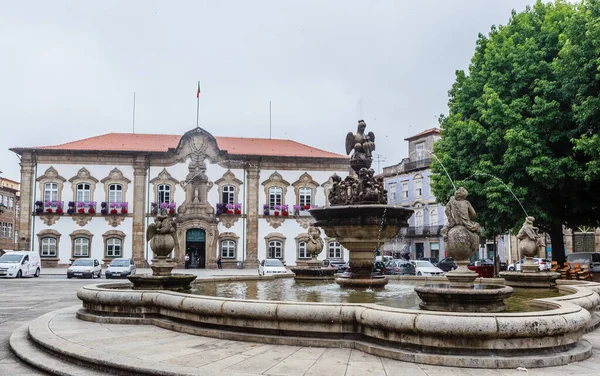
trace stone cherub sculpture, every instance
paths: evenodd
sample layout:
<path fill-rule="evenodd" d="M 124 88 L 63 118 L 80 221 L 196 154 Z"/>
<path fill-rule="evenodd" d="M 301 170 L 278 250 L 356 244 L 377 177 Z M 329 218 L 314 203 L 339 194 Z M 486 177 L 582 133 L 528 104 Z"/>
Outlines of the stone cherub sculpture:
<path fill-rule="evenodd" d="M 461 187 L 456 190 L 454 195 L 446 205 L 445 212 L 448 222 L 448 224 L 442 228 L 441 233 L 446 244 L 446 249 L 449 255 L 456 260 L 467 260 L 477 249 L 479 241 L 479 235 L 480 225 L 473 220 L 476 216 L 475 211 L 469 201 L 467 201 L 468 192 L 465 188 Z"/>
<path fill-rule="evenodd" d="M 539 233 L 539 229 L 533 225 L 535 218 L 530 216 L 527 216 L 521 228 L 516 236 L 519 241 L 519 249 L 521 253 L 521 257 L 525 257 L 529 258 L 534 257 L 538 255 L 538 249 L 545 246 L 544 236 Z"/>
<path fill-rule="evenodd" d="M 366 124 L 363 120 L 359 120 L 356 134 L 349 132 L 346 137 L 345 147 L 346 147 L 347 156 L 353 151 L 350 161 L 352 167 L 356 173 L 362 168 L 370 168 L 372 163 L 372 153 L 375 149 L 375 136 L 373 132 L 365 133 Z"/>
<path fill-rule="evenodd" d="M 165 208 L 161 208 L 158 212 L 153 223 L 148 226 L 146 233 L 146 237 L 150 244 L 152 250 L 159 259 L 165 259 L 170 254 L 177 243 L 176 232 L 176 224 L 170 216 Z"/>
<path fill-rule="evenodd" d="M 321 231 L 316 227 L 311 225 L 308 229 L 308 233 L 309 237 L 306 247 L 308 253 L 310 253 L 313 259 L 316 259 L 318 255 L 322 252 L 324 244 L 321 235 Z"/>

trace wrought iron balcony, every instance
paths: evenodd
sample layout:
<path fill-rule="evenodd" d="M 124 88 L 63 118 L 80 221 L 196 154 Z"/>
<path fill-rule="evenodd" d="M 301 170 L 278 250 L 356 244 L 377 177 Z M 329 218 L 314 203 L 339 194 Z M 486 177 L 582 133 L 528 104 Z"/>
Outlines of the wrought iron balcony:
<path fill-rule="evenodd" d="M 430 166 L 431 162 L 431 158 L 426 158 L 424 159 L 411 161 L 404 164 L 404 171 L 410 171 L 420 169 L 424 169 Z"/>
<path fill-rule="evenodd" d="M 404 235 L 407 237 L 411 237 L 434 236 L 439 236 L 442 226 L 436 226 L 411 226 L 407 228 Z"/>

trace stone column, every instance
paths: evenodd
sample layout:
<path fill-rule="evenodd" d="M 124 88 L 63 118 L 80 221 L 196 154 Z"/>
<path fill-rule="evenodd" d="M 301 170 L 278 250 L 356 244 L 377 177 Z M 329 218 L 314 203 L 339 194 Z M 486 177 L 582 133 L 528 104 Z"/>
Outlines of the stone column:
<path fill-rule="evenodd" d="M 33 195 L 36 188 L 35 185 L 35 160 L 31 152 L 24 152 L 21 158 L 20 164 L 21 168 L 20 201 L 20 212 L 18 220 L 19 237 L 17 241 L 17 249 L 22 250 L 31 250 L 32 222 L 34 219 L 33 214 Z M 38 199 L 43 201 L 43 197 Z"/>
<path fill-rule="evenodd" d="M 145 238 L 145 225 L 146 211 L 145 204 L 146 204 L 147 170 L 148 166 L 145 157 L 136 157 L 133 166 L 134 170 L 133 191 L 133 202 L 132 247 L 132 256 L 137 267 L 147 267 L 145 256 L 146 243 Z"/>
<path fill-rule="evenodd" d="M 246 232 L 246 257 L 244 262 L 244 266 L 249 268 L 258 267 L 258 222 L 259 188 L 260 168 L 256 166 L 248 166 L 246 173 L 246 193 L 245 204 L 247 209 Z"/>

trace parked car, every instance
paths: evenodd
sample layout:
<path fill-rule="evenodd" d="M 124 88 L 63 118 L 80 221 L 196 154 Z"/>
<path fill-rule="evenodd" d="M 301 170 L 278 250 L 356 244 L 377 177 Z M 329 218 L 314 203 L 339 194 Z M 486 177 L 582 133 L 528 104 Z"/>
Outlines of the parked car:
<path fill-rule="evenodd" d="M 430 257 L 422 257 L 417 259 L 423 261 L 428 261 L 434 265 L 438 263 L 439 261 L 439 259 L 438 258 Z"/>
<path fill-rule="evenodd" d="M 390 260 L 385 266 L 384 274 L 389 275 L 416 275 L 415 266 L 411 262 L 404 260 Z"/>
<path fill-rule="evenodd" d="M 4 255 L 0 256 L 0 277 L 19 278 L 27 276 L 39 277 L 41 270 L 40 256 L 37 252 L 21 251 L 15 251 L 11 252 L 6 252 Z"/>
<path fill-rule="evenodd" d="M 100 262 L 96 259 L 90 258 L 80 258 L 75 260 L 67 270 L 67 278 L 69 279 L 74 277 L 89 278 L 100 278 L 102 270 Z"/>
<path fill-rule="evenodd" d="M 440 268 L 434 266 L 431 262 L 422 260 L 411 261 L 414 266 L 415 266 L 416 276 L 442 276 L 446 273 Z"/>
<path fill-rule="evenodd" d="M 445 272 L 448 272 L 452 270 L 455 270 L 458 266 L 452 257 L 446 257 L 440 261 L 434 266 L 436 266 L 441 269 Z"/>
<path fill-rule="evenodd" d="M 278 274 L 283 274 L 287 273 L 287 269 L 281 260 L 277 259 L 266 259 L 262 260 L 259 266 L 258 271 L 259 276 L 271 275 Z"/>
<path fill-rule="evenodd" d="M 590 268 L 591 273 L 600 273 L 600 252 L 576 252 L 567 255 L 566 261 L 570 263 L 579 263 L 582 265 L 587 264 Z"/>
<path fill-rule="evenodd" d="M 106 279 L 115 278 L 121 278 L 126 277 L 130 275 L 134 275 L 136 272 L 136 267 L 132 258 L 116 258 L 111 261 L 109 265 L 105 271 L 105 275 Z"/>
<path fill-rule="evenodd" d="M 339 259 L 325 259 L 322 264 L 324 268 L 325 267 L 333 269 L 336 269 L 336 273 L 340 273 L 346 271 L 349 267 L 348 263 L 346 261 Z"/>
<path fill-rule="evenodd" d="M 534 257 L 533 262 L 538 265 L 540 271 L 550 270 L 551 266 L 551 261 L 547 259 L 545 259 Z M 521 265 L 525 262 L 525 258 L 520 260 L 514 263 L 508 265 L 507 270 L 510 271 L 520 271 L 521 269 Z"/>
<path fill-rule="evenodd" d="M 373 265 L 373 272 L 379 274 L 385 274 L 386 264 L 382 261 L 375 261 Z"/>

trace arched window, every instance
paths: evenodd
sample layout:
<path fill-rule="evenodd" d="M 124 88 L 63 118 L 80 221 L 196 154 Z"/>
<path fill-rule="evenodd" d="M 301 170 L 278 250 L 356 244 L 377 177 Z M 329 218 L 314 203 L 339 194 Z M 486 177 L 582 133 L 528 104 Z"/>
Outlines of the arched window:
<path fill-rule="evenodd" d="M 123 188 L 121 184 L 109 184 L 109 198 L 108 196 L 109 203 L 119 203 L 123 202 Z"/>
<path fill-rule="evenodd" d="M 45 183 L 44 186 L 44 202 L 53 201 L 58 201 L 58 183 Z"/>
<path fill-rule="evenodd" d="M 224 185 L 223 187 L 222 185 L 222 190 L 221 194 L 222 204 L 234 204 L 235 202 L 235 190 L 236 190 L 235 186 L 231 185 Z"/>
<path fill-rule="evenodd" d="M 171 186 L 168 184 L 159 184 L 157 188 L 158 197 L 157 198 L 157 202 L 160 203 L 170 203 L 171 201 Z"/>
<path fill-rule="evenodd" d="M 57 242 L 56 238 L 52 237 L 46 237 L 41 239 L 40 250 L 40 256 L 43 257 L 56 257 L 57 255 Z"/>
<path fill-rule="evenodd" d="M 422 211 L 418 211 L 416 212 L 415 213 L 415 227 L 422 227 L 423 225 L 423 215 Z"/>
<path fill-rule="evenodd" d="M 273 240 L 269 242 L 268 253 L 268 258 L 272 258 L 283 259 L 283 249 L 282 242 L 278 240 Z"/>
<path fill-rule="evenodd" d="M 429 215 L 429 222 L 430 226 L 437 226 L 438 224 L 438 213 L 437 209 L 431 209 Z"/>
<path fill-rule="evenodd" d="M 337 241 L 333 240 L 328 242 L 328 258 L 331 259 L 342 259 L 342 248 L 341 244 Z"/>
<path fill-rule="evenodd" d="M 308 187 L 301 187 L 303 188 L 299 188 L 299 205 L 302 206 L 310 206 L 312 203 L 312 188 Z"/>
<path fill-rule="evenodd" d="M 275 186 L 269 188 L 269 207 L 272 211 L 276 205 L 282 205 L 282 193 L 283 191 L 281 187 Z"/>
<path fill-rule="evenodd" d="M 88 238 L 83 238 L 79 237 L 81 238 L 74 238 L 73 256 L 76 257 L 89 257 L 89 254 L 90 242 Z"/>
<path fill-rule="evenodd" d="M 121 257 L 122 255 L 121 248 L 122 250 L 122 243 L 121 239 L 117 238 L 109 238 L 106 242 L 106 257 Z"/>
<path fill-rule="evenodd" d="M 310 253 L 307 252 L 307 245 L 306 241 L 299 241 L 298 244 L 298 258 L 301 259 L 310 259 L 311 257 Z"/>
<path fill-rule="evenodd" d="M 231 259 L 235 258 L 236 244 L 235 240 L 231 240 L 227 239 L 229 240 L 223 240 L 221 243 L 221 255 L 223 259 L 227 259 L 225 258 Z"/>
<path fill-rule="evenodd" d="M 91 195 L 90 184 L 88 183 L 78 183 L 76 187 L 76 201 L 78 202 L 82 202 L 87 203 L 91 201 Z"/>

